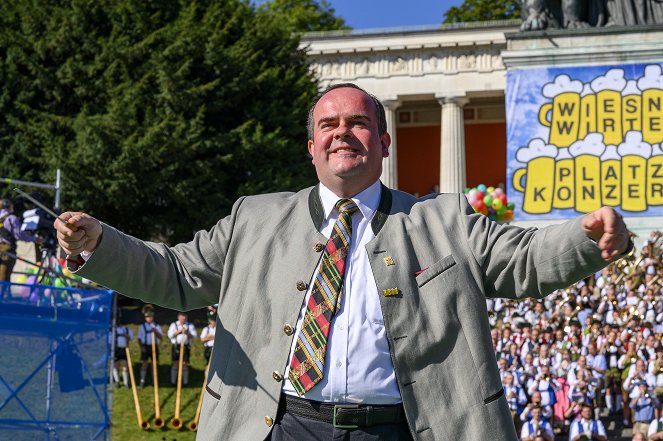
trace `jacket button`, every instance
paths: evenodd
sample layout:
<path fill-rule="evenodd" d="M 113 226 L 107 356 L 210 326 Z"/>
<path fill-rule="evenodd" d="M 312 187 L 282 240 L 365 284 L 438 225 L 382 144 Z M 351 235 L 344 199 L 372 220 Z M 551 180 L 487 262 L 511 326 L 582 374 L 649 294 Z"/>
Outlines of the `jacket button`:
<path fill-rule="evenodd" d="M 265 416 L 264 420 L 266 425 L 269 427 L 271 427 L 273 424 L 273 419 L 271 417 L 267 416 Z"/>
<path fill-rule="evenodd" d="M 291 336 L 294 332 L 294 328 L 289 324 L 285 324 L 283 327 L 283 331 L 286 335 Z"/>
<path fill-rule="evenodd" d="M 324 245 L 320 242 L 316 242 L 314 246 L 314 250 L 317 252 L 319 252 L 323 251 L 324 247 Z"/>
<path fill-rule="evenodd" d="M 303 291 L 307 289 L 307 285 L 303 280 L 302 282 L 301 280 L 296 283 L 296 286 L 299 291 Z"/>
<path fill-rule="evenodd" d="M 283 378 L 279 371 L 273 371 L 272 376 L 275 381 L 280 382 L 281 382 Z"/>

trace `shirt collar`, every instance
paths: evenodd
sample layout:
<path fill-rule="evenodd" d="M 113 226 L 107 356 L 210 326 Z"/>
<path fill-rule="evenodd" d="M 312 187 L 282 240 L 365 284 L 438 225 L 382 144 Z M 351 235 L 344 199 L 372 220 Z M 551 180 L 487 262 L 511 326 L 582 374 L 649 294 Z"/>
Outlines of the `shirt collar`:
<path fill-rule="evenodd" d="M 370 186 L 361 192 L 351 198 L 357 205 L 360 211 L 365 219 L 371 219 L 377 210 L 380 201 L 381 191 L 381 184 L 378 179 Z M 335 209 L 335 205 L 341 198 L 328 188 L 324 184 L 320 183 L 319 188 L 319 192 L 325 216 L 325 220 L 329 220 L 332 214 Z"/>

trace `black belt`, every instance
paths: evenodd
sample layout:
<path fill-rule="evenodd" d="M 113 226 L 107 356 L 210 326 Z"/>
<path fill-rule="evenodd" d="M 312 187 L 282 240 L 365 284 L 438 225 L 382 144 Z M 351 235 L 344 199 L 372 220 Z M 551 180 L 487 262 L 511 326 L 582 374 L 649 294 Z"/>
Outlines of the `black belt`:
<path fill-rule="evenodd" d="M 385 424 L 394 424 L 401 423 L 406 421 L 405 413 L 402 404 L 392 405 L 359 405 L 343 404 L 333 405 L 300 398 L 284 394 L 281 401 L 283 410 L 292 414 L 332 424 L 337 428 L 343 428 L 347 429 Z"/>

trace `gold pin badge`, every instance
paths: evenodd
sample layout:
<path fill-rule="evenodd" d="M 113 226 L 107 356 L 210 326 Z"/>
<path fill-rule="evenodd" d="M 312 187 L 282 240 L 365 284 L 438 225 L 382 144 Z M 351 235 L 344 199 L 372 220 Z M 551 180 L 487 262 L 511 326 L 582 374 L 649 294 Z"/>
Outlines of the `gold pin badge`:
<path fill-rule="evenodd" d="M 391 256 L 387 256 L 383 258 L 386 265 L 387 266 L 392 266 L 396 264 Z"/>
<path fill-rule="evenodd" d="M 399 294 L 399 289 L 397 288 L 390 288 L 392 289 L 387 289 L 383 290 L 383 294 L 385 297 L 394 296 Z"/>

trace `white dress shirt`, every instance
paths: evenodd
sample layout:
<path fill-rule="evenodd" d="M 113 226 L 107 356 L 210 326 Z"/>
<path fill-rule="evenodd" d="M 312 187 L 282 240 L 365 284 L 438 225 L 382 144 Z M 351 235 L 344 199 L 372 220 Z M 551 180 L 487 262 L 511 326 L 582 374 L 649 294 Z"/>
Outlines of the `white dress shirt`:
<path fill-rule="evenodd" d="M 379 204 L 381 193 L 381 181 L 376 181 L 373 185 L 352 198 L 359 208 L 352 216 L 352 236 L 344 281 L 341 308 L 332 319 L 328 342 L 324 373 L 322 380 L 305 394 L 304 398 L 317 401 L 340 403 L 392 404 L 402 402 L 389 350 L 377 287 L 365 247 L 375 236 L 370 224 Z M 335 205 L 340 198 L 320 183 L 320 194 L 325 216 L 320 232 L 328 238 L 339 215 Z M 286 377 L 283 388 L 286 394 L 297 395 L 287 375 L 313 282 L 310 284 L 298 320 L 290 353 L 285 367 Z"/>

